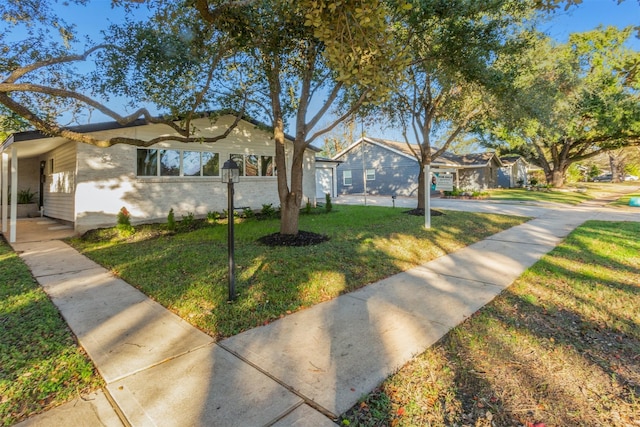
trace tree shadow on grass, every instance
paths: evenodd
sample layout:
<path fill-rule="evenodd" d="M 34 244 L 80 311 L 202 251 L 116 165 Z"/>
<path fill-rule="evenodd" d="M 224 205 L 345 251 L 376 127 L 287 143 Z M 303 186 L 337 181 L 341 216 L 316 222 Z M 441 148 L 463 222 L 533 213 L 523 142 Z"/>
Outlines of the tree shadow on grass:
<path fill-rule="evenodd" d="M 581 274 L 567 269 L 558 269 L 556 258 L 568 253 L 565 248 L 560 248 L 543 259 L 533 269 L 536 273 L 527 275 L 466 321 L 450 332 L 438 343 L 387 380 L 382 386 L 346 414 L 352 425 L 490 425 L 501 426 L 522 425 L 531 426 L 540 421 L 548 425 L 631 425 L 638 422 L 640 410 L 640 330 L 637 322 L 628 313 L 638 313 L 638 274 L 632 275 L 629 284 L 615 284 L 601 280 L 607 273 Z M 587 285 L 602 293 L 599 300 L 592 299 L 574 284 Z M 382 405 L 387 411 L 372 418 L 370 408 Z M 552 277 L 546 272 L 554 264 L 556 274 Z M 569 244 L 575 245 L 574 239 L 569 239 Z"/>
<path fill-rule="evenodd" d="M 3 397 L 0 403 L 0 421 L 4 425 L 9 425 L 51 408 L 100 386 L 101 381 L 88 357 L 80 348 L 75 338 L 58 311 L 45 294 L 31 279 L 30 274 L 24 265 L 29 282 L 16 283 L 13 277 L 4 276 L 5 271 L 0 270 L 0 278 L 6 287 L 2 291 L 3 306 L 0 312 L 0 323 L 2 327 L 2 339 L 0 345 L 0 391 Z"/>
<path fill-rule="evenodd" d="M 190 233 L 162 236 L 155 239 L 129 242 L 125 244 L 87 247 L 86 254 L 196 326 L 216 337 L 228 336 L 273 320 L 305 307 L 330 299 L 462 247 L 519 222 L 497 215 L 454 213 L 435 218 L 433 229 L 425 231 L 419 218 L 403 215 L 398 210 L 368 207 L 367 214 L 369 219 L 366 228 L 355 230 L 351 222 L 354 214 L 346 211 L 340 214 L 301 216 L 301 228 L 313 233 L 328 235 L 331 240 L 318 245 L 302 247 L 267 247 L 255 243 L 255 239 L 277 228 L 278 221 L 247 221 L 237 225 L 235 250 L 237 302 L 227 305 L 227 256 L 226 227 L 217 225 Z M 404 232 L 419 245 L 397 253 L 399 238 Z M 333 222 L 327 234 L 326 221 Z"/>

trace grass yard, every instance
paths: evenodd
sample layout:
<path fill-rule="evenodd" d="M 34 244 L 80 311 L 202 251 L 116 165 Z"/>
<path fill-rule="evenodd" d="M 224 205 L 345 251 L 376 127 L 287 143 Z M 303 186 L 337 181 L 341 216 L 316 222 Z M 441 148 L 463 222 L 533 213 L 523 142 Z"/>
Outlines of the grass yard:
<path fill-rule="evenodd" d="M 103 383 L 90 360 L 78 346 L 74 337 L 56 308 L 33 278 L 28 268 L 4 240 L 0 238 L 0 421 L 3 426 L 11 425 L 34 414 L 59 405 L 83 393 L 99 388 Z"/>
<path fill-rule="evenodd" d="M 634 193 L 628 194 L 618 199 L 610 204 L 610 205 L 615 206 L 629 206 L 630 199 L 633 197 L 640 197 L 640 192 L 638 192 Z M 636 208 L 636 209 L 640 212 L 640 208 Z"/>
<path fill-rule="evenodd" d="M 300 216 L 300 230 L 329 235 L 330 240 L 319 245 L 302 247 L 270 247 L 259 244 L 255 239 L 279 231 L 279 220 L 246 220 L 235 226 L 235 249 L 237 302 L 227 304 L 227 224 L 218 224 L 193 231 L 145 239 L 145 230 L 139 230 L 130 240 L 75 239 L 70 243 L 84 254 L 107 268 L 186 320 L 215 337 L 226 337 L 269 322 L 287 314 L 335 297 L 458 249 L 505 229 L 521 223 L 527 219 L 490 214 L 451 212 L 432 218 L 432 230 L 424 230 L 424 218 L 405 214 L 404 210 L 385 207 L 339 206 L 330 213 L 313 213 Z"/>
<path fill-rule="evenodd" d="M 536 202 L 547 202 L 562 203 L 574 205 L 593 198 L 593 194 L 588 190 L 585 192 L 578 192 L 573 189 L 567 188 L 567 191 L 550 190 L 542 191 L 538 191 L 522 189 L 497 189 L 488 191 L 490 198 L 496 200 L 510 200 Z"/>
<path fill-rule="evenodd" d="M 472 317 L 450 332 L 437 344 L 401 369 L 344 416 L 341 425 L 360 426 L 461 426 L 625 426 L 640 425 L 640 238 L 640 223 L 617 223 L 590 221 L 573 232 L 565 241 L 531 268 L 513 285 Z"/>

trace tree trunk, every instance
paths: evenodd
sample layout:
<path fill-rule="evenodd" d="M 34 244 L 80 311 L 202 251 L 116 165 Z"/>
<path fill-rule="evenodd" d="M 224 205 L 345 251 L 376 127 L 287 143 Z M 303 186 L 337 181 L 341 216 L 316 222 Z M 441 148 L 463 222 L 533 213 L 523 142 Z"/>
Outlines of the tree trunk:
<path fill-rule="evenodd" d="M 289 169 L 291 176 L 290 191 L 288 191 L 285 197 L 280 197 L 281 205 L 281 211 L 280 234 L 287 235 L 297 235 L 299 230 L 299 218 L 303 192 L 303 164 L 304 148 L 300 148 L 297 142 L 294 145 L 294 150 L 291 168 Z"/>
<path fill-rule="evenodd" d="M 620 177 L 624 175 L 624 171 L 626 158 L 623 154 L 610 152 L 608 153 L 612 178 L 611 182 L 614 183 L 620 182 Z"/>
<path fill-rule="evenodd" d="M 275 163 L 276 163 L 278 195 L 280 202 L 280 234 L 293 235 L 298 235 L 300 206 L 302 197 L 302 161 L 304 150 L 299 154 L 298 144 L 294 142 L 293 160 L 288 170 L 287 165 L 283 115 L 280 101 L 281 87 L 279 77 L 279 67 L 276 61 L 271 61 L 269 76 L 271 102 L 274 120 Z M 289 175 L 291 179 L 291 188 L 288 180 Z"/>
<path fill-rule="evenodd" d="M 547 176 L 547 181 L 550 183 L 553 188 L 561 188 L 564 186 L 565 176 L 564 168 L 554 168 L 554 170 L 552 171 L 550 179 Z"/>

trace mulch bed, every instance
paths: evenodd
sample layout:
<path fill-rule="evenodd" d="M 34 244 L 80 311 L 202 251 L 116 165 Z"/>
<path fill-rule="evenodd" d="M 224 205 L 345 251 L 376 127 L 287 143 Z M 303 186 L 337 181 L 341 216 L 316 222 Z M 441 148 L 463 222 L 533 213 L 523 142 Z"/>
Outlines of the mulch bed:
<path fill-rule="evenodd" d="M 425 214 L 425 210 L 423 209 L 416 209 L 418 208 L 403 212 L 410 215 L 419 216 L 424 216 Z M 443 212 L 431 209 L 430 212 L 431 216 L 440 216 L 445 214 Z"/>
<path fill-rule="evenodd" d="M 258 242 L 268 246 L 307 246 L 319 244 L 329 240 L 328 236 L 316 233 L 304 231 L 300 230 L 297 235 L 284 235 L 279 233 L 275 233 L 258 238 Z"/>

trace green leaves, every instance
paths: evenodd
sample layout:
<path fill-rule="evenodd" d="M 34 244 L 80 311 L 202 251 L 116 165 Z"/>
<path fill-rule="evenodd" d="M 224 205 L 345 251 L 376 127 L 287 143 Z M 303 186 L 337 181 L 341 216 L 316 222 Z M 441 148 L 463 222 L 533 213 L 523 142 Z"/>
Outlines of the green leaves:
<path fill-rule="evenodd" d="M 625 44 L 632 33 L 632 28 L 622 29 L 607 27 L 579 34 L 572 34 L 567 44 L 555 44 L 542 37 L 522 60 L 515 84 L 514 103 L 503 111 L 497 122 L 489 127 L 491 136 L 508 142 L 512 148 L 527 145 L 534 155 L 528 159 L 545 168 L 549 182 L 559 187 L 563 184 L 562 178 L 570 164 L 594 156 L 603 151 L 624 146 L 640 144 L 640 94 L 638 90 L 637 65 L 640 61 L 640 53 L 629 49 Z"/>

